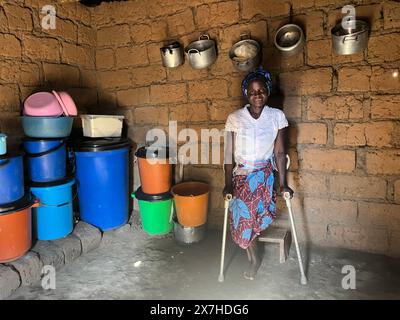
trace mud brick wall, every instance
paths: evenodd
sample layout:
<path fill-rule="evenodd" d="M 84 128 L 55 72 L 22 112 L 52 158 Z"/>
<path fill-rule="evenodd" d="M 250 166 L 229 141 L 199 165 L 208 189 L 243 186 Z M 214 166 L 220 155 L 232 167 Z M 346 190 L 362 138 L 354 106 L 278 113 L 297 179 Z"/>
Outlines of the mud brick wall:
<path fill-rule="evenodd" d="M 95 9 L 93 17 L 97 32 L 96 67 L 98 74 L 100 106 L 127 115 L 130 137 L 138 143 L 143 143 L 147 129 L 155 127 L 167 129 L 168 121 L 177 120 L 180 128 L 222 128 L 228 114 L 242 105 L 240 83 L 243 75 L 235 71 L 228 56 L 229 49 L 246 31 L 263 45 L 263 65 L 273 73 L 276 86 L 271 105 L 282 108 L 291 122 L 290 139 L 290 153 L 292 161 L 289 177 L 290 184 L 296 191 L 294 203 L 301 238 L 321 245 L 336 246 L 400 256 L 400 79 L 394 76 L 400 67 L 400 3 L 393 1 L 348 1 L 320 0 L 298 1 L 240 0 L 226 1 L 204 0 L 181 1 L 171 0 L 154 1 L 136 1 L 105 3 Z M 203 33 L 209 34 L 218 44 L 218 60 L 206 70 L 193 70 L 187 63 L 176 69 L 162 68 L 159 49 L 168 40 L 179 40 L 185 47 Z M 344 4 L 355 4 L 357 15 L 370 23 L 371 33 L 367 51 L 347 57 L 332 54 L 330 29 L 342 18 L 341 9 Z M 221 228 L 223 213 L 223 202 L 220 195 L 225 182 L 221 165 L 190 165 L 185 168 L 185 180 L 197 179 L 209 182 L 212 187 L 209 218 L 211 226 Z M 306 36 L 306 44 L 302 53 L 290 58 L 283 58 L 273 45 L 274 34 L 280 26 L 290 21 L 290 13 L 294 22 L 302 26 Z M 284 204 L 280 199 L 280 215 L 276 225 L 287 225 L 287 216 Z"/>
<path fill-rule="evenodd" d="M 8 0 L 0 2 L 0 131 L 8 135 L 11 144 L 18 144 L 23 133 L 19 119 L 22 104 L 25 98 L 35 91 L 56 89 L 69 91 L 76 102 L 80 112 L 84 112 L 90 107 L 97 107 L 97 95 L 95 65 L 96 34 L 92 25 L 91 14 L 89 9 L 77 3 L 64 3 L 55 1 L 39 0 Z M 42 28 L 41 21 L 45 14 L 41 14 L 41 8 L 46 5 L 53 5 L 56 10 L 56 30 L 46 30 Z M 75 123 L 79 125 L 78 118 Z"/>

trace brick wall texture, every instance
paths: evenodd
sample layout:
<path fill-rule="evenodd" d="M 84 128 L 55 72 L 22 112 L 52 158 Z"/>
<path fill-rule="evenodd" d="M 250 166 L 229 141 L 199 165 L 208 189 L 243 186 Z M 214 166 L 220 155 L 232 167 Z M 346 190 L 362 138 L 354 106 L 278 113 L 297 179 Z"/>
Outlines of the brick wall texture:
<path fill-rule="evenodd" d="M 170 120 L 178 120 L 178 128 L 222 128 L 229 113 L 243 105 L 240 89 L 243 73 L 236 72 L 228 56 L 229 50 L 242 33 L 248 33 L 263 46 L 263 65 L 272 72 L 275 86 L 270 105 L 282 108 L 290 121 L 289 148 L 292 164 L 289 174 L 289 183 L 296 193 L 293 203 L 300 238 L 321 245 L 348 248 L 400 257 L 400 76 L 400 3 L 396 1 L 340 0 L 286 1 L 264 0 L 152 0 L 144 2 L 136 0 L 106 3 L 94 8 L 87 8 L 75 3 L 58 4 L 57 23 L 61 26 L 52 32 L 42 31 L 39 22 L 39 8 L 50 1 L 27 0 L 2 3 L 0 9 L 0 130 L 15 133 L 19 105 L 26 95 L 38 87 L 53 86 L 70 90 L 78 101 L 80 110 L 97 104 L 99 112 L 113 112 L 125 115 L 128 126 L 128 135 L 137 143 L 143 143 L 148 129 L 156 127 L 166 129 Z M 185 47 L 203 33 L 208 33 L 218 44 L 218 59 L 210 68 L 193 71 L 186 60 L 183 66 L 173 69 L 162 68 L 159 48 L 168 40 L 179 40 Z M 367 49 L 362 53 L 349 56 L 338 56 L 332 53 L 330 29 L 342 18 L 341 7 L 346 4 L 353 4 L 359 17 L 369 22 L 371 31 Z M 221 228 L 223 215 L 223 202 L 221 196 L 224 179 L 221 165 L 186 165 L 185 180 L 197 179 L 208 182 L 211 187 L 209 222 L 212 227 Z M 305 32 L 306 40 L 303 52 L 285 59 L 273 46 L 275 31 L 290 20 L 300 25 Z M 284 203 L 281 198 L 278 203 L 279 215 L 275 225 L 289 225 Z"/>

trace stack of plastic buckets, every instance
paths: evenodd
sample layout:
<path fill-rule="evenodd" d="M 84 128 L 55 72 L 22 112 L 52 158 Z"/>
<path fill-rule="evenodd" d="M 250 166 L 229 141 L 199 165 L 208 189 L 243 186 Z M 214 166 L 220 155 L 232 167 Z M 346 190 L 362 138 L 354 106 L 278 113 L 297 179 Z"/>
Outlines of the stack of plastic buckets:
<path fill-rule="evenodd" d="M 30 248 L 32 243 L 31 209 L 39 204 L 30 194 L 25 192 L 24 183 L 24 174 L 23 157 L 24 153 L 20 151 L 8 151 L 4 144 L 0 156 L 0 263 L 10 262 L 19 258 L 25 254 Z M 5 134 L 0 136 L 4 138 Z"/>
<path fill-rule="evenodd" d="M 127 223 L 129 214 L 129 153 L 131 146 L 131 141 L 126 138 L 117 137 L 103 138 L 88 138 L 86 137 L 74 142 L 74 151 L 80 213 L 81 220 L 93 225 L 105 231 L 117 228 Z"/>
<path fill-rule="evenodd" d="M 140 147 L 135 154 L 138 160 L 139 171 L 141 183 L 141 187 L 131 195 L 138 200 L 143 229 L 150 235 L 162 235 L 171 232 L 173 225 L 172 217 L 173 215 L 173 205 L 172 194 L 170 193 L 171 185 L 171 166 L 168 160 L 168 149 L 164 148 L 152 148 Z"/>
<path fill-rule="evenodd" d="M 73 186 L 75 181 L 67 171 L 67 157 L 66 138 L 24 138 L 23 144 L 26 154 L 27 169 L 28 173 L 30 190 L 33 195 L 40 200 L 40 206 L 34 210 L 34 217 L 33 222 L 35 234 L 38 240 L 53 240 L 65 237 L 71 233 L 73 229 Z"/>

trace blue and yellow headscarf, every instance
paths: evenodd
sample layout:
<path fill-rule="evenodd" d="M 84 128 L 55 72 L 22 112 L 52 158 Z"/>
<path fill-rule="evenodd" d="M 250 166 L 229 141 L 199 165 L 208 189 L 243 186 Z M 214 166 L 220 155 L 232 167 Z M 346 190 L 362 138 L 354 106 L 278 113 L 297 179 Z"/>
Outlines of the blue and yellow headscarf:
<path fill-rule="evenodd" d="M 271 76 L 269 72 L 265 70 L 260 66 L 256 71 L 250 73 L 243 79 L 241 87 L 243 95 L 247 98 L 247 90 L 249 83 L 255 80 L 259 80 L 265 83 L 266 87 L 268 90 L 268 95 L 270 95 L 272 90 L 272 80 Z"/>

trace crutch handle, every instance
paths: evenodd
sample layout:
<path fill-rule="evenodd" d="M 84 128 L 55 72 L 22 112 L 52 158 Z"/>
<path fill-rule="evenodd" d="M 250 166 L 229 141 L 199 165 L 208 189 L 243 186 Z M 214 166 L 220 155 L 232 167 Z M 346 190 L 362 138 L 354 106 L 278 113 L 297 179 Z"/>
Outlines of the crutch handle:
<path fill-rule="evenodd" d="M 225 209 L 229 207 L 229 203 L 232 199 L 233 198 L 231 194 L 226 194 L 224 198 L 225 202 L 225 207 L 224 207 Z"/>

